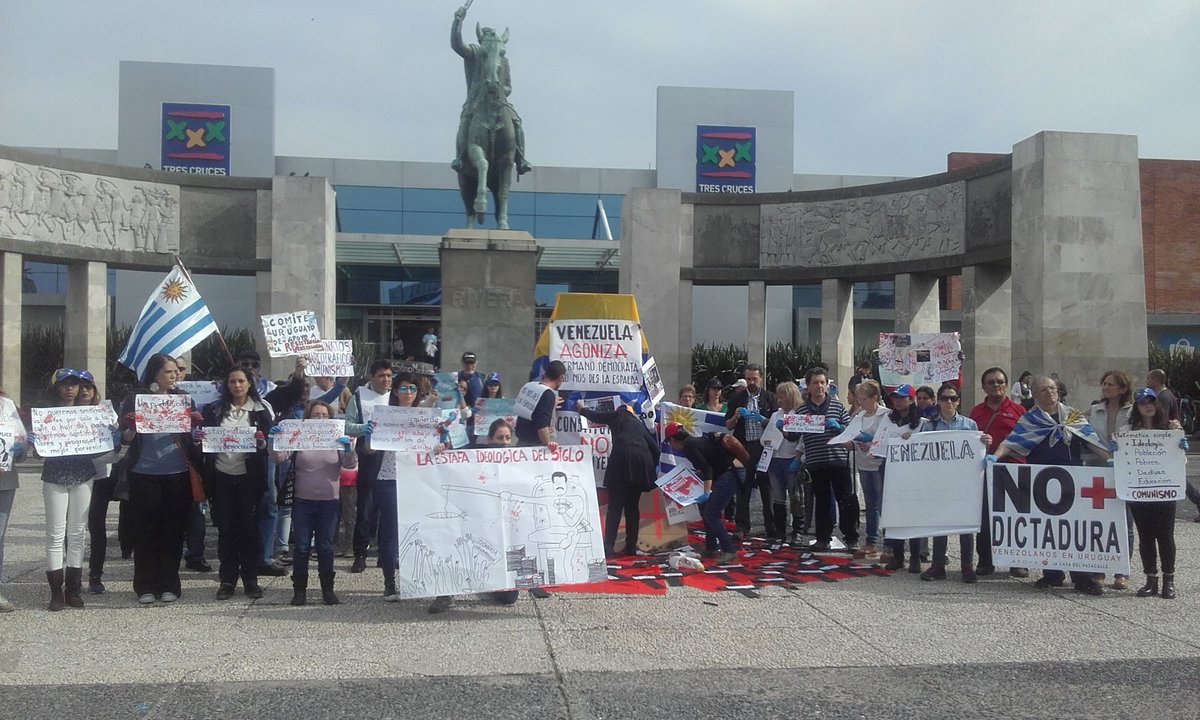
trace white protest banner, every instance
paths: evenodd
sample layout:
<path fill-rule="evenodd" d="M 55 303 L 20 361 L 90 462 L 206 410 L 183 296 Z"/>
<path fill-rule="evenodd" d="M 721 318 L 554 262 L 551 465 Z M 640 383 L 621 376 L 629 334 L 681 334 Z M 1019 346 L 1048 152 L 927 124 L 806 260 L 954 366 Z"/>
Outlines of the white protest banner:
<path fill-rule="evenodd" d="M 136 431 L 143 434 L 160 433 L 187 433 L 192 431 L 191 416 L 192 408 L 189 396 L 181 394 L 137 394 L 135 398 L 134 410 Z"/>
<path fill-rule="evenodd" d="M 515 399 L 510 398 L 478 398 L 475 403 L 474 413 L 475 431 L 475 436 L 486 436 L 492 423 L 499 419 L 503 419 L 511 426 L 515 427 L 516 417 L 514 410 Z"/>
<path fill-rule="evenodd" d="M 0 470 L 5 471 L 12 470 L 13 464 L 13 458 L 11 449 L 13 444 L 16 440 L 16 434 L 11 427 L 5 426 L 0 426 Z"/>
<path fill-rule="evenodd" d="M 437 425 L 442 418 L 441 411 L 436 408 L 427 408 L 375 405 L 372 414 L 372 422 L 376 423 L 370 439 L 371 448 L 376 450 L 417 451 L 432 451 L 439 442 Z"/>
<path fill-rule="evenodd" d="M 1168 501 L 1184 498 L 1186 490 L 1186 452 L 1178 446 L 1184 435 L 1183 430 L 1139 430 L 1113 434 L 1118 448 L 1114 456 L 1114 467 L 1118 497 L 1123 500 L 1146 501 Z"/>
<path fill-rule="evenodd" d="M 959 378 L 961 372 L 962 356 L 959 333 L 880 333 L 878 354 L 881 385 L 892 388 L 901 384 L 922 385 L 934 385 L 938 383 Z"/>
<path fill-rule="evenodd" d="M 562 445 L 579 445 L 584 443 L 581 438 L 584 421 L 579 412 L 563 410 L 557 412 L 554 417 L 553 434 L 555 441 Z"/>
<path fill-rule="evenodd" d="M 354 375 L 355 371 L 353 352 L 353 344 L 352 340 L 321 339 L 319 349 L 303 352 L 308 361 L 304 374 L 310 377 L 349 377 Z"/>
<path fill-rule="evenodd" d="M 979 532 L 985 449 L 978 431 L 955 431 L 920 432 L 906 440 L 894 439 L 887 447 L 887 466 L 880 524 L 887 528 L 889 538 L 902 539 Z"/>
<path fill-rule="evenodd" d="M 218 400 L 220 396 L 218 384 L 212 381 L 178 381 L 175 385 L 175 389 L 189 396 L 197 408 L 202 408 Z"/>
<path fill-rule="evenodd" d="M 535 381 L 523 385 L 514 401 L 514 414 L 518 417 L 528 420 L 532 420 L 532 415 L 545 392 L 553 390 L 539 382 Z"/>
<path fill-rule="evenodd" d="M 697 500 L 704 492 L 704 480 L 692 467 L 684 465 L 677 465 L 670 471 L 661 476 L 656 483 L 665 495 L 670 499 L 684 506 L 695 504 Z"/>
<path fill-rule="evenodd" d="M 337 440 L 345 435 L 345 422 L 341 419 L 288 419 L 280 422 L 281 431 L 272 436 L 272 449 L 281 452 L 320 450 L 336 450 L 341 448 Z M 374 435 L 372 439 L 374 446 Z"/>
<path fill-rule="evenodd" d="M 601 423 L 592 423 L 583 419 L 577 411 L 556 411 L 554 420 L 555 440 L 561 445 L 580 444 L 590 446 L 596 487 L 604 487 L 607 465 L 612 449 L 611 432 L 608 426 Z"/>
<path fill-rule="evenodd" d="M 645 380 L 641 358 L 642 336 L 639 322 L 627 320 L 573 319 L 551 321 L 549 331 L 549 361 L 560 360 L 566 365 L 567 372 L 561 389 L 621 392 L 639 392 Z"/>
<path fill-rule="evenodd" d="M 656 406 L 665 396 L 666 392 L 665 385 L 657 368 L 654 358 L 650 357 L 642 367 L 644 381 L 651 404 Z"/>
<path fill-rule="evenodd" d="M 373 417 L 374 409 L 378 406 L 388 404 L 390 393 L 386 392 L 382 394 L 375 393 L 367 384 L 358 388 L 355 393 L 361 413 L 360 415 L 362 422 L 369 422 Z"/>
<path fill-rule="evenodd" d="M 585 446 L 563 446 L 553 453 L 546 448 L 489 448 L 396 454 L 397 475 L 405 479 L 405 492 L 397 494 L 397 518 L 400 528 L 398 586 L 403 597 L 426 597 L 603 581 L 607 576 L 597 498 L 591 479 L 591 459 Z"/>
<path fill-rule="evenodd" d="M 899 427 L 890 421 L 885 419 L 874 435 L 874 439 L 869 443 L 870 447 L 870 454 L 877 457 L 886 457 L 887 452 L 887 448 L 893 438 L 899 438 L 902 432 Z"/>
<path fill-rule="evenodd" d="M 202 453 L 253 453 L 257 451 L 256 426 L 244 425 L 246 426 L 220 427 L 206 427 L 202 442 Z"/>
<path fill-rule="evenodd" d="M 44 458 L 107 452 L 114 449 L 112 426 L 109 413 L 111 409 L 101 405 L 89 406 L 73 406 L 49 408 L 34 408 L 31 412 L 31 431 L 36 439 L 34 444 L 38 454 Z"/>
<path fill-rule="evenodd" d="M 311 311 L 294 312 L 264 315 L 260 317 L 269 356 L 273 358 L 297 355 L 321 349 L 321 336 L 315 312 Z"/>
<path fill-rule="evenodd" d="M 988 463 L 986 492 L 995 564 L 1036 569 L 1050 569 L 1129 575 L 1129 554 L 1125 502 L 1117 498 L 1113 469 L 1106 467 L 1021 465 L 1002 463 Z"/>
<path fill-rule="evenodd" d="M 822 434 L 826 431 L 824 415 L 786 414 L 783 416 L 784 424 L 783 431 L 789 433 Z"/>

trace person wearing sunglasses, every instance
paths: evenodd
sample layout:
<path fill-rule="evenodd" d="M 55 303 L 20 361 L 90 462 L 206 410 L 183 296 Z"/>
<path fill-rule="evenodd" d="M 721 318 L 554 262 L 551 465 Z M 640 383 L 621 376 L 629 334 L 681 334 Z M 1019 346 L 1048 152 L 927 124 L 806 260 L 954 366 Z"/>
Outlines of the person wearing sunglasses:
<path fill-rule="evenodd" d="M 961 398 L 958 388 L 955 384 L 947 382 L 938 389 L 936 395 L 938 413 L 926 422 L 920 431 L 966 430 L 971 431 L 980 430 L 974 420 L 959 414 Z M 933 556 L 931 566 L 920 575 L 921 580 L 930 581 L 947 579 L 946 571 L 948 539 L 945 535 L 934 537 L 932 543 Z M 959 534 L 962 582 L 970 584 L 977 583 L 977 574 L 974 567 L 973 549 L 975 538 L 973 533 Z M 984 432 L 980 437 L 985 446 L 990 446 L 992 438 Z"/>
<path fill-rule="evenodd" d="M 395 451 L 374 451 L 369 448 L 370 432 L 365 436 L 368 449 L 375 456 L 381 458 L 375 489 L 375 496 L 378 509 L 378 563 L 384 578 L 384 601 L 394 602 L 400 599 L 396 588 L 395 575 L 399 565 L 399 547 L 397 495 L 397 476 Z M 387 404 L 391 406 L 418 407 L 419 387 L 416 376 L 406 371 L 395 375 Z"/>
<path fill-rule="evenodd" d="M 4 540 L 19 480 L 16 464 L 23 461 L 28 453 L 29 445 L 26 428 L 18 412 L 17 405 L 0 389 L 0 422 L 12 433 L 13 443 L 4 450 L 10 455 L 11 469 L 0 471 L 0 583 L 4 577 Z M 16 611 L 16 606 L 0 594 L 0 614 Z"/>
<path fill-rule="evenodd" d="M 972 408 L 967 416 L 976 422 L 978 428 L 992 439 L 986 451 L 994 456 L 1000 444 L 1012 431 L 1026 411 L 1022 404 L 1007 394 L 1008 376 L 1002 368 L 990 367 L 981 374 L 981 387 L 985 395 L 983 400 Z M 995 573 L 991 542 L 990 516 L 986 491 L 983 499 L 981 529 L 976 538 L 976 549 L 978 556 L 976 574 L 982 577 Z M 1009 568 L 1009 577 L 1020 578 L 1028 577 L 1028 568 Z"/>

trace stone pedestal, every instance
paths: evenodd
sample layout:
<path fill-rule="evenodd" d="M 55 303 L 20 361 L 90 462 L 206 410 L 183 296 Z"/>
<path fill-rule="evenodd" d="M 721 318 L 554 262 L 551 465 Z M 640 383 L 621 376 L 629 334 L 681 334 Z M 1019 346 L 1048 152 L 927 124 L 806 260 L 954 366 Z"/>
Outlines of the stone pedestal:
<path fill-rule="evenodd" d="M 968 410 L 982 399 L 981 373 L 989 367 L 1001 367 L 1013 383 L 1024 368 L 1011 367 L 1012 294 L 1011 271 L 1007 265 L 977 265 L 964 267 L 962 271 L 962 313 L 961 342 L 964 355 L 962 393 L 963 397 L 962 408 Z"/>
<path fill-rule="evenodd" d="M 4 252 L 0 254 L 0 346 L 3 350 L 0 354 L 0 386 L 16 404 L 21 405 L 22 306 L 23 300 L 23 257 L 20 253 Z"/>
<path fill-rule="evenodd" d="M 1124 369 L 1139 378 L 1147 368 L 1147 319 L 1145 298 L 1138 149 L 1136 136 L 1042 132 L 1014 146 L 1012 165 L 1012 370 L 1028 369 L 1039 375 L 1056 372 L 1073 391 L 1068 404 L 1085 406 L 1097 394 L 1100 375 L 1108 368 Z"/>
<path fill-rule="evenodd" d="M 854 373 L 854 333 L 853 282 L 839 279 L 824 279 L 821 285 L 821 353 L 823 361 L 828 364 L 831 380 L 844 388 Z"/>
<path fill-rule="evenodd" d="M 106 384 L 107 331 L 109 324 L 107 285 L 107 265 L 101 262 L 79 261 L 68 264 L 66 311 L 65 326 L 64 361 L 66 367 L 89 370 L 93 374 L 97 387 L 103 395 Z"/>
<path fill-rule="evenodd" d="M 474 352 L 478 358 L 478 369 L 483 372 L 500 372 L 506 395 L 511 397 L 529 379 L 535 342 L 535 289 L 538 251 L 536 243 L 528 232 L 472 229 L 453 229 L 444 236 L 440 248 L 441 285 L 442 291 L 440 338 L 443 370 L 458 371 L 463 352 Z"/>

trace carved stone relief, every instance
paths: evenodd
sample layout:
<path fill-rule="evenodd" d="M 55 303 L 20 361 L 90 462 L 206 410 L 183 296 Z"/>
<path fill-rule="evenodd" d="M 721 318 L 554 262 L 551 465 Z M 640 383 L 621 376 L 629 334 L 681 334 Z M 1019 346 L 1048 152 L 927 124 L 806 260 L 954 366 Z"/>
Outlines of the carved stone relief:
<path fill-rule="evenodd" d="M 765 204 L 761 206 L 760 267 L 831 267 L 916 260 L 957 255 L 964 252 L 965 182 L 956 182 L 944 186 L 861 198 L 803 203 Z"/>
<path fill-rule="evenodd" d="M 0 236 L 21 240 L 40 241 L 112 250 L 132 250 L 159 253 L 177 253 L 179 249 L 179 187 L 174 185 L 134 181 L 14 162 L 0 158 Z"/>

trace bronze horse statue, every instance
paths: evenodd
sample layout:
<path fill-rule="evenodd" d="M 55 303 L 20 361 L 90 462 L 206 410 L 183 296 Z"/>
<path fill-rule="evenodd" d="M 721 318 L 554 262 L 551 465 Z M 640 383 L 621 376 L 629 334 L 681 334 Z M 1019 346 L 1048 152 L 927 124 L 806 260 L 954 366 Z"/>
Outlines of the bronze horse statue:
<path fill-rule="evenodd" d="M 478 45 L 464 45 L 461 38 L 461 26 L 466 10 L 465 6 L 456 12 L 451 35 L 451 46 L 464 59 L 468 96 L 463 108 L 456 144 L 456 157 L 452 167 L 457 170 L 460 190 L 467 218 L 467 228 L 485 223 L 488 206 L 487 192 L 491 191 L 495 205 L 494 212 L 498 228 L 508 229 L 508 196 L 514 165 L 519 174 L 530 170 L 523 157 L 523 134 L 519 117 L 507 98 L 512 89 L 509 68 L 505 55 L 509 34 L 507 28 L 502 35 L 497 35 L 493 29 L 476 27 Z"/>

